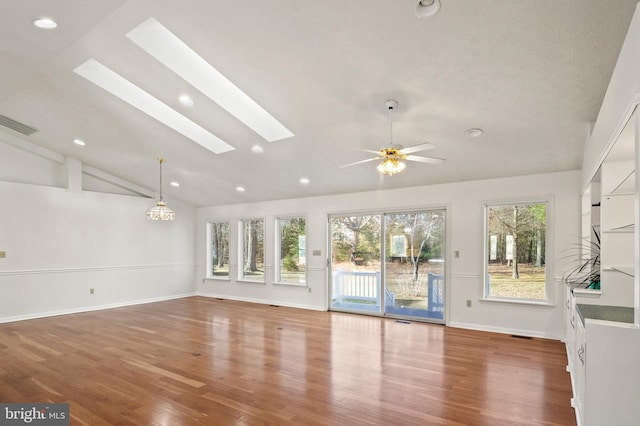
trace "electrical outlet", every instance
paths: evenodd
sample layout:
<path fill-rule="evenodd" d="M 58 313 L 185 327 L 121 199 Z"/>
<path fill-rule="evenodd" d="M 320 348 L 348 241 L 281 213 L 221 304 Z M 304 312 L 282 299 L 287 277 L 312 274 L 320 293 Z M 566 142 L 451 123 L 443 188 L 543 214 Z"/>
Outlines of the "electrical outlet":
<path fill-rule="evenodd" d="M 472 300 L 468 299 L 466 302 L 466 306 L 468 307 L 472 307 Z"/>
<path fill-rule="evenodd" d="M 454 258 L 460 258 L 460 251 L 458 250 L 454 250 Z"/>
<path fill-rule="evenodd" d="M 89 294 L 93 295 L 94 293 L 94 288 L 90 288 L 89 293 Z"/>
<path fill-rule="evenodd" d="M 311 287 L 308 287 L 308 292 L 311 293 L 312 291 Z"/>

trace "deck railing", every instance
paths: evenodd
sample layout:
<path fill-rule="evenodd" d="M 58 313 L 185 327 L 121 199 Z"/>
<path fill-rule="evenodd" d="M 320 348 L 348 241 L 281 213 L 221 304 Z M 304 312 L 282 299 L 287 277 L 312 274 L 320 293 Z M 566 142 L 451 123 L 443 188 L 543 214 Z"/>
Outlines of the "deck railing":
<path fill-rule="evenodd" d="M 374 304 L 379 305 L 378 289 L 380 288 L 380 271 L 365 272 L 363 271 L 344 271 L 337 269 L 332 272 L 332 299 L 339 304 L 346 302 Z M 428 300 L 427 302 L 429 311 L 442 311 L 444 307 L 444 275 L 430 272 L 427 275 L 427 290 Z M 395 294 L 385 287 L 385 304 L 388 306 L 394 306 L 395 302 Z"/>
<path fill-rule="evenodd" d="M 378 298 L 378 292 L 380 280 L 380 271 L 371 272 L 355 271 L 348 271 L 334 270 L 332 275 L 333 289 L 333 298 L 341 302 L 346 299 L 361 302 L 377 302 Z"/>
<path fill-rule="evenodd" d="M 333 287 L 332 299 L 337 303 L 341 304 L 345 302 L 374 304 L 379 305 L 378 290 L 380 287 L 380 271 L 365 272 L 361 271 L 342 271 L 338 269 L 333 271 L 332 277 Z M 432 311 L 442 311 L 444 308 L 444 275 L 430 272 L 427 275 L 427 310 Z M 385 287 L 385 305 L 394 307 L 396 295 Z"/>

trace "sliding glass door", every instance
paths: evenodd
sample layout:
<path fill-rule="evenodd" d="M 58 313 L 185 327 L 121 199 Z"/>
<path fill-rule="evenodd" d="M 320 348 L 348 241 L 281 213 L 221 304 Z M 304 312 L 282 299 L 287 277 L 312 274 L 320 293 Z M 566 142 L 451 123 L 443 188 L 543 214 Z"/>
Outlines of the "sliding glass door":
<path fill-rule="evenodd" d="M 432 210 L 419 212 L 384 214 L 385 246 L 384 283 L 389 302 L 384 305 L 384 313 L 389 314 L 443 320 L 444 309 L 445 225 L 445 210 Z"/>
<path fill-rule="evenodd" d="M 331 291 L 331 309 L 438 321 L 444 321 L 445 291 L 445 209 L 435 209 L 416 212 L 400 212 L 365 215 L 334 216 L 330 218 L 331 240 L 331 262 L 330 269 Z"/>
<path fill-rule="evenodd" d="M 339 216 L 330 218 L 331 234 L 331 280 L 332 284 L 331 301 L 331 309 L 349 310 L 361 312 L 381 312 L 381 251 L 381 215 L 360 215 L 358 216 Z"/>

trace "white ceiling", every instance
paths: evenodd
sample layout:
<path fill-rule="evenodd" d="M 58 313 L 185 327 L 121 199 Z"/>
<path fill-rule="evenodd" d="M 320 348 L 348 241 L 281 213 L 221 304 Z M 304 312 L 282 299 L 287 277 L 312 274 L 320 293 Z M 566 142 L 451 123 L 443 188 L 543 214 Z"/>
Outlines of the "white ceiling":
<path fill-rule="evenodd" d="M 19 137 L 141 186 L 157 191 L 157 157 L 165 157 L 165 181 L 178 180 L 180 187 L 163 186 L 166 195 L 199 206 L 322 195 L 567 170 L 580 168 L 588 124 L 595 120 L 637 0 L 549 0 L 527 1 L 497 0 L 442 0 L 440 14 L 430 19 L 417 19 L 412 11 L 416 0 L 254 0 L 99 0 L 0 0 L 0 113 L 38 129 L 33 135 Z M 295 137 L 269 143 L 126 38 L 125 34 L 153 16 L 294 133 Z M 235 151 L 214 154 L 79 76 L 72 70 L 92 57 L 235 147 Z M 403 174 L 382 177 L 371 162 L 344 169 L 338 166 L 367 158 L 369 154 L 351 148 L 378 149 L 389 142 L 388 116 L 383 101 L 396 98 L 400 105 L 394 116 L 394 142 L 407 146 L 430 142 L 438 147 L 418 154 L 446 158 L 444 165 L 409 163 Z M 38 16 L 51 16 L 61 24 L 57 30 L 38 30 L 30 22 Z M 480 126 L 486 133 L 475 140 L 464 137 L 464 130 Z M 180 93 L 190 93 L 196 104 L 189 109 L 177 101 Z M 256 143 L 264 147 L 264 154 L 253 154 L 249 148 Z M 81 149 L 70 141 L 80 137 L 88 144 Z M 306 187 L 297 182 L 303 175 L 312 181 Z M 247 189 L 238 194 L 237 185 Z"/>

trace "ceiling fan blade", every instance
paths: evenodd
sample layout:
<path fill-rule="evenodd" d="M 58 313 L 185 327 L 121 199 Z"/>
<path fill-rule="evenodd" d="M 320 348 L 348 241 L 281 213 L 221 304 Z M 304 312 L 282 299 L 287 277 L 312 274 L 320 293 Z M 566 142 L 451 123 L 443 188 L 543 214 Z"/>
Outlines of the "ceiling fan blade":
<path fill-rule="evenodd" d="M 408 154 L 419 151 L 424 150 L 432 149 L 436 147 L 436 146 L 430 143 L 427 142 L 422 144 L 408 147 L 404 148 L 399 151 L 403 153 L 404 154 Z"/>
<path fill-rule="evenodd" d="M 433 164 L 440 164 L 447 160 L 443 159 L 430 157 L 425 157 L 412 155 L 408 155 L 405 160 L 407 160 L 426 163 Z"/>
<path fill-rule="evenodd" d="M 360 164 L 372 161 L 378 160 L 377 156 L 376 158 L 371 158 L 355 162 L 339 166 L 339 168 L 344 168 Z"/>
<path fill-rule="evenodd" d="M 352 149 L 356 150 L 371 153 L 376 154 L 380 154 L 380 150 L 373 150 L 361 148 L 355 148 L 355 147 Z"/>

